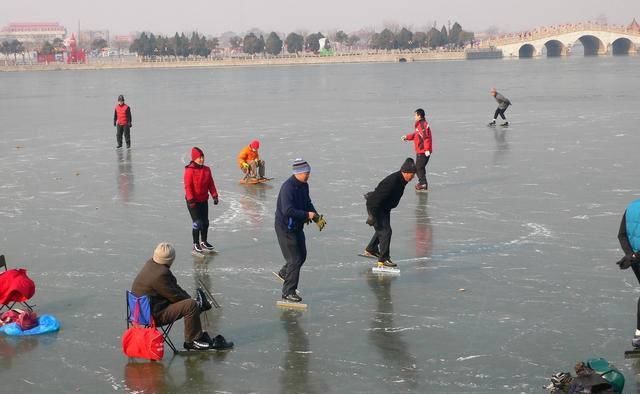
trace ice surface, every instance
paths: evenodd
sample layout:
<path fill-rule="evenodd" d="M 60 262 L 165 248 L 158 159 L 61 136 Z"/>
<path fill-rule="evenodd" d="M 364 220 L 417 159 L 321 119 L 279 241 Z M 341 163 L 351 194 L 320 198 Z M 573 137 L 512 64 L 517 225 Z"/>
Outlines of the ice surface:
<path fill-rule="evenodd" d="M 639 196 L 636 158 L 640 140 L 639 57 L 605 57 L 514 61 L 449 62 L 228 69 L 15 73 L 0 74 L 2 134 L 0 141 L 0 252 L 6 255 L 10 267 L 26 267 L 38 286 L 34 300 L 39 311 L 57 316 L 64 326 L 57 335 L 14 340 L 0 337 L 0 377 L 3 389 L 18 392 L 137 392 L 270 393 L 509 392 L 538 393 L 553 372 L 570 370 L 575 362 L 595 355 L 607 358 L 625 373 L 629 393 L 635 390 L 638 365 L 622 358 L 633 334 L 639 286 L 631 271 L 620 271 L 614 263 L 620 256 L 616 235 L 626 203 Z M 173 268 L 182 286 L 191 292 L 202 279 L 224 307 L 208 313 L 209 329 L 236 342 L 236 350 L 225 354 L 171 359 L 169 352 L 162 363 L 129 362 L 121 352 L 120 338 L 125 326 L 125 291 L 158 242 L 167 240 L 176 244 L 178 256 Z M 374 261 L 358 256 L 370 237 L 362 195 L 413 154 L 411 144 L 399 141 L 411 129 L 413 109 L 425 107 L 434 134 L 434 152 L 427 169 L 431 192 L 417 194 L 409 187 L 393 215 L 392 257 L 403 273 L 392 279 L 369 273 Z M 307 227 L 308 260 L 302 271 L 301 288 L 308 311 L 282 311 L 275 306 L 281 286 L 272 274 L 283 262 L 272 227 L 278 186 L 288 177 L 291 160 L 301 155 L 312 165 L 311 192 L 314 203 L 329 223 L 323 232 Z M 219 206 L 210 205 L 211 240 L 220 253 L 203 261 L 189 256 L 191 224 L 184 200 L 182 174 L 188 152 L 195 144 L 203 149 L 221 194 Z M 253 186 L 240 185 L 234 158 L 243 145 L 259 137 L 271 183 Z M 124 94 L 133 111 L 132 150 L 115 150 L 113 107 L 117 94 Z M 515 104 L 507 111 L 510 128 L 486 128 L 496 106 L 488 91 L 493 85 Z M 182 323 L 173 328 L 173 342 L 182 343 Z"/>

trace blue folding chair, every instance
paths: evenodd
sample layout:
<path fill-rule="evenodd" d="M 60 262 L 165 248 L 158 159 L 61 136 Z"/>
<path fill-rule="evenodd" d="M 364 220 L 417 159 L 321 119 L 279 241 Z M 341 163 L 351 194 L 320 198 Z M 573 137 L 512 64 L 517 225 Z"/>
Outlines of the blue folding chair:
<path fill-rule="evenodd" d="M 154 323 L 151 311 L 151 302 L 149 296 L 137 296 L 130 291 L 126 291 L 127 305 L 127 328 L 133 325 L 137 325 L 147 327 L 154 325 Z M 172 322 L 164 326 L 155 326 L 160 329 L 163 334 L 163 341 L 173 350 L 174 354 L 178 354 L 179 352 L 171 340 L 169 334 L 174 322 Z M 136 309 L 138 309 L 138 313 L 136 313 Z"/>
<path fill-rule="evenodd" d="M 2 312 L 6 307 L 6 310 L 10 310 L 18 303 L 30 311 L 33 311 L 34 306 L 36 305 L 32 305 L 25 301 L 19 302 L 15 301 L 11 301 L 6 304 L 0 304 L 0 312 Z M 4 267 L 4 272 L 8 272 L 8 269 L 5 256 L 4 255 L 0 255 L 0 269 Z"/>

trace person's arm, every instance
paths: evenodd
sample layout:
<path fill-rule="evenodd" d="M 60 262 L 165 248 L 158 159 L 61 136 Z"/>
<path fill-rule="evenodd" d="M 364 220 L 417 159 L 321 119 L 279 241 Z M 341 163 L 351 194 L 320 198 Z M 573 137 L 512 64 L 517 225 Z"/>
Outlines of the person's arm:
<path fill-rule="evenodd" d="M 117 112 L 114 108 L 114 110 L 113 125 L 116 126 L 117 116 Z"/>
<path fill-rule="evenodd" d="M 247 165 L 247 149 L 245 146 L 240 152 L 237 158 L 237 162 L 240 168 L 246 167 L 245 166 L 246 163 Z"/>
<path fill-rule="evenodd" d="M 131 108 L 128 106 L 126 111 L 127 123 L 130 128 L 132 124 L 132 119 Z"/>
<path fill-rule="evenodd" d="M 184 179 L 185 197 L 187 201 L 190 201 L 194 199 L 195 194 L 193 184 L 193 176 L 192 171 L 188 168 L 186 168 L 184 174 Z"/>
<path fill-rule="evenodd" d="M 213 199 L 215 204 L 217 204 L 218 198 L 218 194 L 210 169 L 209 172 L 209 181 L 210 179 L 209 186 L 209 192 L 211 195 Z"/>
<path fill-rule="evenodd" d="M 631 256 L 634 252 L 631 246 L 627 236 L 626 227 L 626 211 L 624 215 L 623 215 L 619 230 L 618 237 L 619 242 L 621 247 L 623 251 L 626 256 Z"/>
<path fill-rule="evenodd" d="M 153 285 L 154 290 L 158 293 L 158 295 L 166 299 L 171 303 L 175 303 L 183 300 L 191 298 L 190 295 L 177 284 L 177 280 L 173 274 L 169 271 L 159 277 L 159 278 Z"/>

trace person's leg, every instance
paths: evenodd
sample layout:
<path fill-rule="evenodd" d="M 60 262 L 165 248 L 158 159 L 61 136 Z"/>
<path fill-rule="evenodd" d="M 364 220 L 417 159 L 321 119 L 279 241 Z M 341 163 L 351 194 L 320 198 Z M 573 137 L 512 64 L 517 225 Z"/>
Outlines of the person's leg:
<path fill-rule="evenodd" d="M 127 125 L 126 125 L 122 128 L 124 128 L 124 135 L 127 148 L 128 148 L 131 146 L 130 133 L 130 127 Z"/>
<path fill-rule="evenodd" d="M 303 231 L 299 231 L 295 233 L 291 233 L 291 243 L 289 243 L 290 251 L 290 255 L 293 257 L 290 264 L 288 264 L 285 280 L 283 287 L 283 295 L 287 295 L 296 294 L 298 286 L 301 268 L 305 261 L 307 253 L 305 236 Z"/>
<path fill-rule="evenodd" d="M 423 153 L 421 154 L 417 154 L 416 157 L 416 174 L 418 178 L 418 185 L 426 185 L 427 184 L 425 167 L 427 162 L 427 156 Z"/>
<path fill-rule="evenodd" d="M 117 147 L 121 147 L 122 145 L 122 139 L 124 130 L 124 126 L 120 125 L 117 125 L 116 127 L 116 131 Z"/>
<path fill-rule="evenodd" d="M 256 160 L 252 160 L 250 163 L 250 176 L 255 178 L 256 176 L 257 178 L 258 170 L 258 163 Z"/>
<path fill-rule="evenodd" d="M 182 318 L 184 318 L 184 334 L 185 342 L 192 342 L 201 337 L 202 333 L 199 308 L 196 301 L 192 299 L 186 299 L 172 304 L 154 315 L 156 325 L 163 326 Z"/>
<path fill-rule="evenodd" d="M 380 230 L 378 231 L 379 235 L 380 249 L 380 256 L 379 261 L 390 260 L 390 243 L 392 234 L 392 230 L 390 224 L 390 210 L 382 211 L 378 216 L 377 221 L 379 225 Z"/>
<path fill-rule="evenodd" d="M 504 109 L 500 109 L 500 113 L 499 113 L 502 119 L 505 120 L 506 120 L 505 114 L 506 108 Z"/>
<path fill-rule="evenodd" d="M 200 219 L 197 207 L 197 203 L 195 207 L 189 207 L 187 202 L 188 209 L 190 216 L 192 220 L 192 233 L 193 243 L 198 245 L 200 229 L 203 224 Z"/>
<path fill-rule="evenodd" d="M 197 203 L 198 213 L 199 217 L 202 223 L 202 227 L 200 230 L 200 238 L 202 242 L 207 242 L 208 234 L 209 223 L 208 216 L 208 202 Z"/>
<path fill-rule="evenodd" d="M 497 108 L 494 113 L 493 119 L 492 123 L 495 123 L 498 116 L 499 116 L 500 112 L 500 108 Z"/>
<path fill-rule="evenodd" d="M 265 161 L 263 160 L 259 160 L 258 165 L 258 174 L 260 178 L 264 178 L 265 174 Z"/>
<path fill-rule="evenodd" d="M 371 253 L 375 253 L 375 254 L 379 253 L 379 239 L 378 226 L 377 221 L 375 225 L 374 223 L 374 233 L 370 241 L 366 247 L 365 250 Z"/>
<path fill-rule="evenodd" d="M 431 156 L 429 155 L 430 156 L 425 156 L 424 169 L 424 184 L 425 188 L 428 188 L 428 181 L 426 175 L 426 167 L 428 163 Z"/>
<path fill-rule="evenodd" d="M 291 260 L 292 262 L 293 257 L 290 252 L 290 248 L 288 246 L 288 235 L 287 231 L 282 229 L 276 225 L 275 228 L 277 238 L 279 246 L 283 256 L 285 263 L 278 272 L 279 276 L 284 279 L 287 273 L 287 268 Z"/>
<path fill-rule="evenodd" d="M 640 266 L 637 262 L 636 264 L 632 264 L 631 267 L 639 283 L 640 283 Z M 640 329 L 640 298 L 638 299 L 637 310 L 637 317 L 636 334 Z"/>

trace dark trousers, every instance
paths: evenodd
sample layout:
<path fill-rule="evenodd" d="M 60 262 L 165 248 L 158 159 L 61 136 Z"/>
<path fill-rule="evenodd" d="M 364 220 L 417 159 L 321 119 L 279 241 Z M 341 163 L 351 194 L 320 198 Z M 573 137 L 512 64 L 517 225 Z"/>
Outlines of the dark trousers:
<path fill-rule="evenodd" d="M 494 119 L 497 119 L 498 116 L 502 116 L 500 117 L 504 120 L 506 120 L 506 118 L 504 114 L 507 109 L 507 108 L 502 109 L 498 108 L 497 108 L 494 114 Z"/>
<path fill-rule="evenodd" d="M 392 229 L 390 223 L 390 210 L 381 210 L 376 215 L 376 221 L 374 227 L 375 232 L 366 249 L 371 252 L 379 252 L 380 256 L 379 261 L 389 260 L 390 256 L 390 244 L 392 233 Z"/>
<path fill-rule="evenodd" d="M 640 265 L 639 263 L 635 263 L 631 265 L 631 267 L 639 283 L 640 283 Z M 640 331 L 640 298 L 638 299 L 637 310 L 637 324 L 636 328 Z"/>
<path fill-rule="evenodd" d="M 187 203 L 188 210 L 192 220 L 192 233 L 193 243 L 195 244 L 199 243 L 199 239 L 203 242 L 207 242 L 209 224 L 208 215 L 208 202 L 207 201 L 203 202 L 196 202 L 194 207 L 189 207 L 189 204 Z"/>
<path fill-rule="evenodd" d="M 154 318 L 156 325 L 163 326 L 182 318 L 184 318 L 184 336 L 186 342 L 191 342 L 197 339 L 202 335 L 202 331 L 200 317 L 200 311 L 197 302 L 193 299 L 186 299 L 170 305 L 166 308 L 155 313 Z"/>
<path fill-rule="evenodd" d="M 130 127 L 127 125 L 117 125 L 116 130 L 117 146 L 120 147 L 122 146 L 122 139 L 124 133 L 124 135 L 127 147 L 130 147 L 131 143 L 130 138 Z"/>
<path fill-rule="evenodd" d="M 426 167 L 428 163 L 430 156 L 426 156 L 424 153 L 416 155 L 416 171 L 418 179 L 418 184 L 428 186 L 428 183 L 426 177 Z"/>
<path fill-rule="evenodd" d="M 285 279 L 282 291 L 283 296 L 294 294 L 298 287 L 300 270 L 306 259 L 307 255 L 305 236 L 303 230 L 290 232 L 276 224 L 275 229 L 279 245 L 286 263 L 279 271 L 279 275 Z"/>

